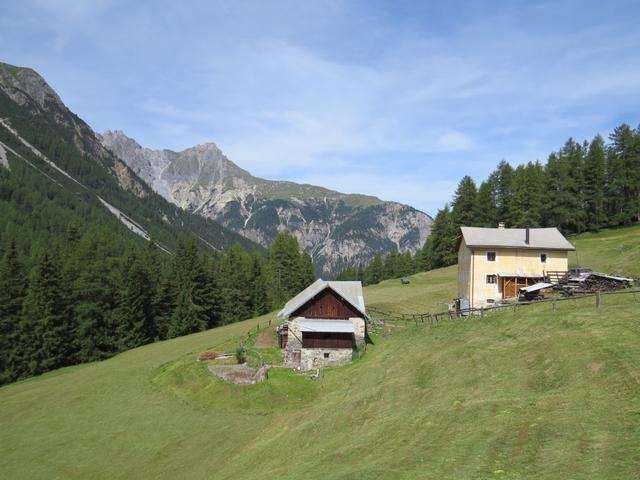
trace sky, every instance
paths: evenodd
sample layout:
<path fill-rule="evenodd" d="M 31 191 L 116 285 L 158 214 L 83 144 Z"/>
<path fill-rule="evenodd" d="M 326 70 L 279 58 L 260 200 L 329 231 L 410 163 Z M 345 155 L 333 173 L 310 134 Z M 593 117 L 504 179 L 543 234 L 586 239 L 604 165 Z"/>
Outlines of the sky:
<path fill-rule="evenodd" d="M 0 0 L 0 61 L 35 68 L 71 108 L 97 132 L 120 129 L 146 147 L 179 150 L 204 142 L 215 142 L 231 160 L 257 176 L 315 184 L 345 192 L 363 193 L 406 203 L 433 215 L 451 198 L 460 179 L 468 174 L 481 183 L 503 158 L 514 165 L 528 161 L 543 160 L 570 137 L 583 141 L 599 133 L 606 137 L 619 123 L 640 124 L 640 3 L 629 1 L 502 1 L 288 1 Z"/>

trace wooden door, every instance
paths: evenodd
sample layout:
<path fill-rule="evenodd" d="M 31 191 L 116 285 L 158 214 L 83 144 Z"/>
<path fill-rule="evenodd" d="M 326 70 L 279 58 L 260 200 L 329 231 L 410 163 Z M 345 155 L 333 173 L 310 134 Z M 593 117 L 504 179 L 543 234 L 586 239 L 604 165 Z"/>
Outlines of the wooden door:
<path fill-rule="evenodd" d="M 502 288 L 503 294 L 503 299 L 512 298 L 517 296 L 517 290 L 518 286 L 517 283 L 517 279 L 513 277 L 504 277 L 503 280 L 503 284 Z"/>

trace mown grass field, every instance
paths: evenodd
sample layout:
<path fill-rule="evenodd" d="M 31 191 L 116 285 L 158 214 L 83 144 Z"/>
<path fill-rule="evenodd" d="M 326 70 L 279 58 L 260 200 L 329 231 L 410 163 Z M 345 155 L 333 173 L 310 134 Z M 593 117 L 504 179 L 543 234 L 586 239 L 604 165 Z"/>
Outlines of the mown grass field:
<path fill-rule="evenodd" d="M 595 310 L 592 298 L 560 302 L 556 313 L 546 304 L 464 320 L 444 321 L 437 325 L 392 325 L 376 333 L 366 355 L 348 366 L 326 370 L 319 382 L 283 369 L 273 369 L 268 383 L 252 386 L 228 385 L 212 377 L 195 356 L 204 349 L 233 350 L 242 336 L 268 316 L 133 350 L 106 361 L 57 371 L 0 389 L 0 478 L 61 478 L 330 479 L 493 479 L 640 478 L 640 294 L 603 296 L 603 309 Z M 456 267 L 415 275 L 407 287 L 394 280 L 365 289 L 368 305 L 408 312 L 439 310 L 455 296 Z M 607 256 L 623 242 L 630 259 L 640 251 L 638 227 L 572 239 L 578 246 L 582 265 L 625 273 L 638 266 Z"/>

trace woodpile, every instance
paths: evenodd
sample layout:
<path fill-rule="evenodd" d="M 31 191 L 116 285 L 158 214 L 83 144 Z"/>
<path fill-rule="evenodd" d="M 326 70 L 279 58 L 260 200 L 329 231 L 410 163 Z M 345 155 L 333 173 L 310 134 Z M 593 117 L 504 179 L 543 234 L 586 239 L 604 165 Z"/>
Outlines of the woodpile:
<path fill-rule="evenodd" d="M 588 293 L 620 290 L 634 285 L 634 279 L 629 277 L 624 277 L 616 275 L 612 275 L 596 272 L 592 272 L 577 279 L 573 279 L 562 286 L 562 290 L 565 295 L 571 295 L 581 293 Z"/>

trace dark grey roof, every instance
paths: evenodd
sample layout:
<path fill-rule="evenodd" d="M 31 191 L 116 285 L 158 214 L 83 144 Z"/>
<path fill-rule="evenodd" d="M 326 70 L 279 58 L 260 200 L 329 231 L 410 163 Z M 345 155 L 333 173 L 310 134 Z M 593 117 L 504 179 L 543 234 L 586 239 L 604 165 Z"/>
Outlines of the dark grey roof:
<path fill-rule="evenodd" d="M 496 228 L 466 227 L 462 226 L 461 231 L 465 242 L 468 247 L 490 247 L 532 249 L 561 250 L 575 250 L 575 248 L 555 227 L 549 228 L 533 228 L 529 229 L 529 244 L 525 243 L 526 237 L 526 228 Z"/>

